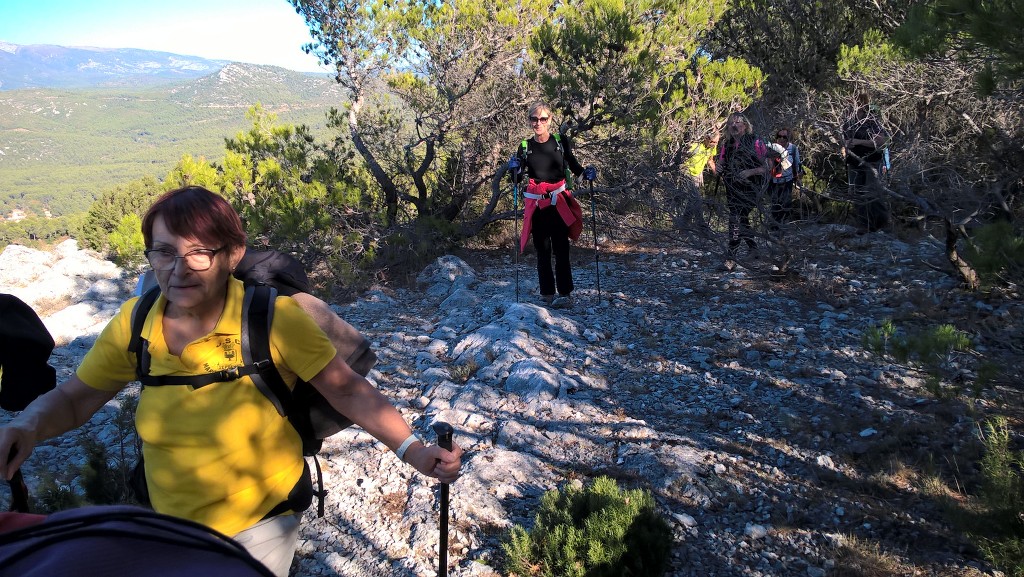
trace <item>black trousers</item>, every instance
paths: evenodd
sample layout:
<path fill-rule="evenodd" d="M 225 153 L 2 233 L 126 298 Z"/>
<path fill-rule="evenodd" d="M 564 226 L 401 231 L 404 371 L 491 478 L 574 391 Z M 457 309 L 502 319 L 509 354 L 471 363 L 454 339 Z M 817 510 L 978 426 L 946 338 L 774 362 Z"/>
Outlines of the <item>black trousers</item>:
<path fill-rule="evenodd" d="M 728 248 L 729 256 L 733 257 L 742 240 L 752 249 L 756 246 L 754 240 L 754 234 L 750 221 L 750 215 L 756 206 L 757 194 L 760 188 L 758 184 L 739 180 L 739 181 L 726 181 L 726 195 L 729 213 L 728 226 Z"/>
<path fill-rule="evenodd" d="M 534 211 L 532 218 L 531 230 L 534 246 L 537 252 L 537 269 L 541 295 L 554 295 L 557 286 L 557 292 L 562 295 L 569 295 L 574 290 L 569 251 L 570 253 L 569 229 L 554 206 Z M 554 273 L 552 269 L 552 254 L 554 254 L 555 264 Z"/>
<path fill-rule="evenodd" d="M 792 217 L 793 207 L 793 201 L 792 194 L 794 186 L 794 180 L 770 184 L 770 197 L 771 205 L 769 213 L 771 217 L 770 225 L 774 228 L 784 225 L 789 222 Z"/>
<path fill-rule="evenodd" d="M 848 165 L 848 181 L 857 211 L 858 226 L 872 232 L 882 229 L 889 223 L 890 213 L 888 205 L 879 189 L 878 172 L 880 163 L 865 163 L 858 165 Z"/>

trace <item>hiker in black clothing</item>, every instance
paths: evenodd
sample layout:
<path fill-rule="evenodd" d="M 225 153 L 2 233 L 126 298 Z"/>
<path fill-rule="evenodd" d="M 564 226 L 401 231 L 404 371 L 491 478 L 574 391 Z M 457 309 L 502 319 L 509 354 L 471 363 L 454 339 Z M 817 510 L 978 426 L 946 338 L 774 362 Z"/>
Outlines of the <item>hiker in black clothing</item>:
<path fill-rule="evenodd" d="M 142 225 L 147 257 L 161 290 L 141 329 L 149 350 L 146 376 L 165 377 L 228 375 L 229 381 L 218 380 L 199 386 L 152 385 L 141 389 L 135 420 L 145 462 L 145 481 L 155 511 L 201 523 L 235 539 L 277 575 L 286 577 L 294 555 L 302 506 L 293 509 L 293 494 L 309 484 L 300 435 L 244 370 L 250 366 L 242 351 L 242 312 L 247 289 L 231 275 L 245 252 L 245 233 L 238 215 L 222 196 L 193 185 L 166 193 L 148 210 Z M 277 296 L 269 336 L 272 361 L 289 389 L 299 378 L 312 384 L 336 409 L 394 451 L 400 460 L 447 484 L 459 477 L 462 450 L 456 445 L 449 451 L 422 443 L 388 399 L 346 364 L 326 335 L 292 297 Z M 103 331 L 72 377 L 34 401 L 0 431 L 0 474 L 9 480 L 39 442 L 80 426 L 137 376 L 138 357 L 128 350 L 135 298 L 125 303 Z"/>
<path fill-rule="evenodd" d="M 724 268 L 731 270 L 735 265 L 735 259 L 741 240 L 745 241 L 752 255 L 757 257 L 757 248 L 750 223 L 750 213 L 755 208 L 765 189 L 769 170 L 766 159 L 767 147 L 754 132 L 753 126 L 744 114 L 735 111 L 728 117 L 723 136 L 720 141 L 714 169 L 725 184 L 729 215 L 728 250 Z"/>
<path fill-rule="evenodd" d="M 590 180 L 596 179 L 596 169 L 590 165 L 585 170 L 574 155 L 571 140 L 566 136 L 551 132 L 552 114 L 548 104 L 537 102 L 530 107 L 528 117 L 534 135 L 518 148 L 508 163 L 513 178 L 518 179 L 524 170 L 529 180 L 524 192 L 524 209 L 523 228 L 520 240 L 520 252 L 524 249 L 527 238 L 531 233 L 538 256 L 537 268 L 542 301 L 555 307 L 567 306 L 574 287 L 569 254 L 571 240 L 578 240 L 583 228 L 582 209 L 573 196 L 567 178 L 570 174 Z M 551 262 L 553 252 L 555 259 L 555 269 L 553 274 Z M 559 297 L 555 298 L 556 287 Z"/>
<path fill-rule="evenodd" d="M 858 225 L 871 232 L 876 231 L 886 226 L 889 220 L 889 208 L 879 189 L 880 172 L 885 154 L 885 144 L 888 136 L 878 119 L 871 111 L 869 94 L 862 92 L 856 95 L 854 110 L 842 126 L 843 144 L 842 151 L 847 167 L 850 192 L 857 206 Z"/>

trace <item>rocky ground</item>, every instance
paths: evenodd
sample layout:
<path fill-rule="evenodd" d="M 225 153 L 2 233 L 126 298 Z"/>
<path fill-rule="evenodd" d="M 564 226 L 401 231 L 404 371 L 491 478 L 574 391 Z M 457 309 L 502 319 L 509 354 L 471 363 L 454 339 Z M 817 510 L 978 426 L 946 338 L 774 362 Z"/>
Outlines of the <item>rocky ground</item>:
<path fill-rule="evenodd" d="M 374 290 L 336 310 L 372 338 L 381 360 L 370 376 L 426 438 L 438 419 L 455 425 L 457 442 L 467 450 L 464 477 L 451 487 L 450 576 L 500 576 L 501 539 L 512 524 L 530 525 L 540 494 L 570 481 L 610 475 L 626 486 L 648 488 L 675 530 L 671 576 L 996 575 L 951 523 L 948 502 L 957 502 L 976 477 L 978 422 L 987 415 L 1020 406 L 1020 393 L 1007 388 L 987 391 L 978 400 L 936 399 L 918 369 L 870 354 L 861 343 L 864 332 L 888 318 L 904 324 L 932 325 L 952 321 L 975 338 L 975 352 L 951 358 L 949 386 L 974 380 L 978 356 L 992 359 L 1005 369 L 1001 383 L 1018 383 L 1024 304 L 1019 293 L 963 294 L 942 263 L 941 244 L 931 237 L 903 241 L 885 233 L 861 235 L 843 226 L 814 226 L 787 237 L 792 259 L 784 272 L 779 250 L 740 259 L 741 267 L 725 272 L 715 252 L 669 243 L 603 243 L 600 254 L 600 296 L 592 250 L 574 251 L 576 290 L 571 309 L 538 306 L 533 256 L 526 255 L 518 265 L 519 303 L 511 251 L 470 251 L 442 258 L 422 272 L 416 287 Z M 308 510 L 293 575 L 436 576 L 438 533 L 436 486 L 413 472 L 367 435 L 351 428 L 327 442 L 321 461 L 330 491 L 324 519 Z M 69 434 L 41 446 L 26 467 L 30 480 L 53 463 L 81 460 L 79 437 Z M 53 362 L 67 375 L 91 341 L 89 328 L 57 350 Z M 103 442 L 114 444 L 116 406 L 109 406 L 87 425 Z"/>

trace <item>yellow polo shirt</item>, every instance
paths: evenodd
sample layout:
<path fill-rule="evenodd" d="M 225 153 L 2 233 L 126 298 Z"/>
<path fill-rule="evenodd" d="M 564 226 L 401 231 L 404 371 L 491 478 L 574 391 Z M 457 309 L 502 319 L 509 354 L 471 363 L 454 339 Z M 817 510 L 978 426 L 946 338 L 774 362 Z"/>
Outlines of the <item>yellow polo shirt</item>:
<path fill-rule="evenodd" d="M 209 385 L 196 389 L 190 386 L 156 386 L 143 388 L 136 414 L 136 426 L 143 445 L 148 488 L 155 511 L 196 521 L 231 536 L 253 525 L 278 504 L 284 501 L 303 473 L 301 442 L 296 432 L 247 376 L 234 381 Z M 188 375 L 203 374 L 243 365 L 240 347 L 240 330 L 244 285 L 231 278 L 224 311 L 213 332 L 188 344 L 179 357 L 169 353 L 163 335 L 164 296 L 159 297 L 148 316 L 141 335 L 149 341 L 152 375 Z M 337 353 L 330 340 L 292 298 L 277 297 L 270 337 L 272 359 L 288 386 L 293 386 L 297 375 L 307 382 L 324 369 Z M 130 299 L 104 329 L 76 372 L 85 384 L 100 390 L 118 390 L 135 378 L 136 355 L 127 351 L 132 309 L 137 299 Z"/>

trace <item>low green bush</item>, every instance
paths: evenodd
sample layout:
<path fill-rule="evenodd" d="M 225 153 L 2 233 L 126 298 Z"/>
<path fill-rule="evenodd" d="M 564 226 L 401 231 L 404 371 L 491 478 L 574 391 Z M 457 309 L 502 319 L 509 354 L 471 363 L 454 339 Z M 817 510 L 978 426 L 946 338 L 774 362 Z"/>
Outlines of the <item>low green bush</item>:
<path fill-rule="evenodd" d="M 879 325 L 868 327 L 862 338 L 862 345 L 869 351 L 880 356 L 888 356 L 901 363 L 908 363 L 925 372 L 925 381 L 927 389 L 937 398 L 957 397 L 962 391 L 962 387 L 958 382 L 958 359 L 972 349 L 972 341 L 966 333 L 957 329 L 952 325 L 946 324 L 924 329 L 909 333 L 899 330 L 891 320 L 886 320 Z M 981 389 L 991 377 L 986 375 L 986 379 L 975 379 L 972 389 L 976 396 L 980 395 Z"/>
<path fill-rule="evenodd" d="M 1024 283 L 1024 236 L 1019 235 L 1011 222 L 1000 221 L 978 228 L 971 236 L 965 252 L 966 259 L 975 269 L 981 277 L 984 284 L 991 286 L 1007 283 Z"/>
<path fill-rule="evenodd" d="M 1013 577 L 1024 577 L 1024 476 L 1024 453 L 1011 450 L 1011 431 L 1006 417 L 999 416 L 985 423 L 982 439 L 985 449 L 985 454 L 981 462 L 983 479 L 981 496 L 986 512 L 977 532 L 972 532 L 972 536 L 985 556 L 995 565 Z"/>
<path fill-rule="evenodd" d="M 654 501 L 650 493 L 642 489 L 622 490 L 613 479 L 601 476 L 589 488 L 570 485 L 560 491 L 550 491 L 543 496 L 531 531 L 516 525 L 503 546 L 506 556 L 505 571 L 514 576 L 574 577 L 657 577 L 667 570 L 672 537 L 670 527 L 655 511 Z"/>

